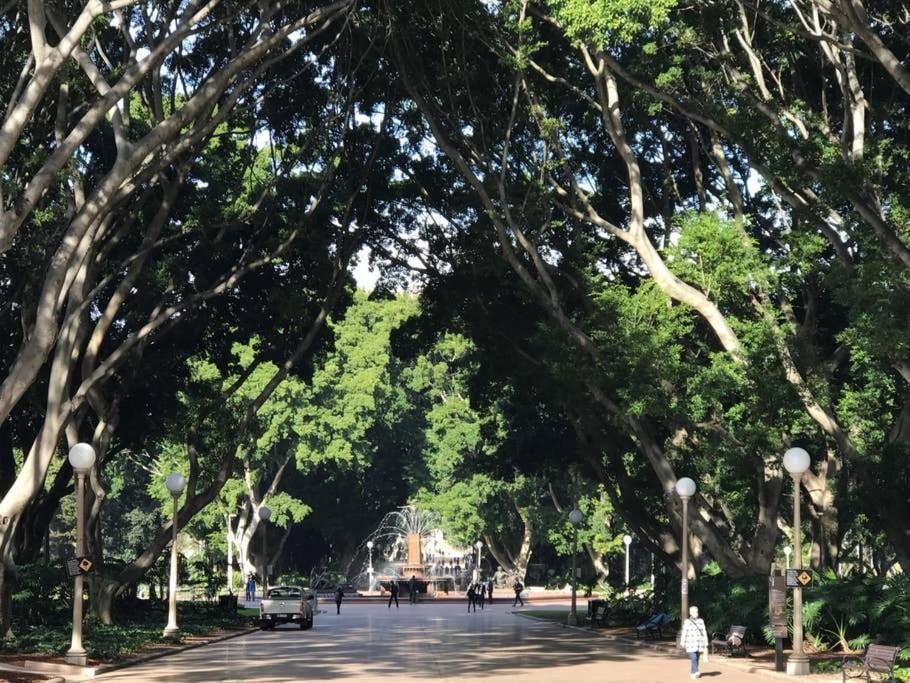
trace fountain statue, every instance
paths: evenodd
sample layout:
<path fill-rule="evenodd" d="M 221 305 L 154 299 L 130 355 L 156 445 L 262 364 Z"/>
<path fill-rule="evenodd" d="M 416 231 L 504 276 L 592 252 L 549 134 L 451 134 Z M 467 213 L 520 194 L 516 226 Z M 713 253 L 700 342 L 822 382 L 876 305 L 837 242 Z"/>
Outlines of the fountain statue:
<path fill-rule="evenodd" d="M 435 595 L 439 590 L 447 592 L 455 587 L 460 567 L 459 561 L 471 552 L 460 548 L 454 548 L 446 543 L 440 528 L 440 520 L 435 513 L 412 506 L 406 506 L 386 515 L 363 546 L 369 553 L 366 580 L 368 590 L 372 591 L 380 587 L 387 590 L 393 581 L 407 582 L 412 576 L 417 579 L 420 592 Z M 374 564 L 374 552 L 379 558 Z"/>
<path fill-rule="evenodd" d="M 423 579 L 426 568 L 422 560 L 421 545 L 421 537 L 419 533 L 412 532 L 407 535 L 407 560 L 403 568 L 405 576 L 414 576 L 419 579 Z"/>

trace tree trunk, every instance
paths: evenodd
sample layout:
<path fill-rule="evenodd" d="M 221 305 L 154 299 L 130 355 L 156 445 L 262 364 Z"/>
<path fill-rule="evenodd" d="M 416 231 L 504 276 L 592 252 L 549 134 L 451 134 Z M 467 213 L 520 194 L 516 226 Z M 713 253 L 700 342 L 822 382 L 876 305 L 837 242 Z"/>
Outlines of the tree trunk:
<path fill-rule="evenodd" d="M 524 583 L 530 561 L 533 548 L 532 546 L 533 538 L 533 523 L 526 511 L 518 510 L 523 522 L 523 530 L 521 546 L 516 557 L 515 567 L 515 571 L 520 581 Z"/>
<path fill-rule="evenodd" d="M 97 575 L 92 577 L 91 586 L 91 606 L 93 614 L 105 625 L 111 625 L 113 622 L 113 603 L 114 599 L 118 593 L 116 583 L 105 579 Z M 150 601 L 154 600 L 154 588 L 150 583 Z"/>

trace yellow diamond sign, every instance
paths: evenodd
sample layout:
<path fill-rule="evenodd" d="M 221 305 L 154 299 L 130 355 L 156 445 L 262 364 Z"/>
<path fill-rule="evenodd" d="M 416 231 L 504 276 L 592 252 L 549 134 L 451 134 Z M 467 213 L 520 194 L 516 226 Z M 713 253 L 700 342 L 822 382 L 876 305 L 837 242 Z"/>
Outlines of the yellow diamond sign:
<path fill-rule="evenodd" d="M 812 586 L 814 582 L 814 573 L 810 570 L 801 569 L 790 569 L 786 570 L 786 584 L 787 588 L 808 588 Z"/>
<path fill-rule="evenodd" d="M 84 573 L 88 573 L 92 569 L 93 565 L 92 561 L 87 558 L 82 558 L 79 563 L 80 570 Z"/>

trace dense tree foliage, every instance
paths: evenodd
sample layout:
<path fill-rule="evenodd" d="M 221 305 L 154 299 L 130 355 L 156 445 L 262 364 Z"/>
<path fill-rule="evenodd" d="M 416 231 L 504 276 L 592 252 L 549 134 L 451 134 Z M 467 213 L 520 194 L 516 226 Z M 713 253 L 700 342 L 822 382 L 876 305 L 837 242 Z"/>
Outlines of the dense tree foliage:
<path fill-rule="evenodd" d="M 0 300 L 0 597 L 4 622 L 15 568 L 68 541 L 72 478 L 65 451 L 77 441 L 92 441 L 99 455 L 88 493 L 88 550 L 99 568 L 91 583 L 93 607 L 101 618 L 157 564 L 171 535 L 161 475 L 178 468 L 189 476 L 177 522 L 186 533 L 220 551 L 229 532 L 245 572 L 262 563 L 301 569 L 328 559 L 346 568 L 361 550 L 360 542 L 387 509 L 414 500 L 441 512 L 451 536 L 462 543 L 483 537 L 499 565 L 522 574 L 536 552 L 567 553 L 573 541 L 563 519 L 573 505 L 587 513 L 579 539 L 601 577 L 625 530 L 669 565 L 680 563 L 681 507 L 673 486 L 682 475 L 695 477 L 692 574 L 713 563 L 731 577 L 765 574 L 788 540 L 790 484 L 780 466 L 784 449 L 801 444 L 814 458 L 801 486 L 808 504 L 808 562 L 830 571 L 910 569 L 910 346 L 908 341 L 910 226 L 906 7 L 872 0 L 715 0 L 381 0 L 240 4 L 128 0 L 67 6 L 25 0 L 0 7 Z M 381 274 L 373 294 L 355 291 L 349 266 L 361 252 Z M 274 507 L 267 557 L 257 557 L 258 509 Z"/>

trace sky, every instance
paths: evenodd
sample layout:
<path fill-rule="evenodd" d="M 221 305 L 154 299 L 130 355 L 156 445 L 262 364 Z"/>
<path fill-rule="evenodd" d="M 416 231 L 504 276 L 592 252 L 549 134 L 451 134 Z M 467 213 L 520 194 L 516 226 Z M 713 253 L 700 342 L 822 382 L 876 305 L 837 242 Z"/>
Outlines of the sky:
<path fill-rule="evenodd" d="M 369 259 L 370 251 L 368 247 L 363 247 L 357 255 L 357 262 L 353 270 L 353 274 L 358 288 L 370 292 L 374 289 L 379 277 L 379 272 L 369 266 Z"/>

